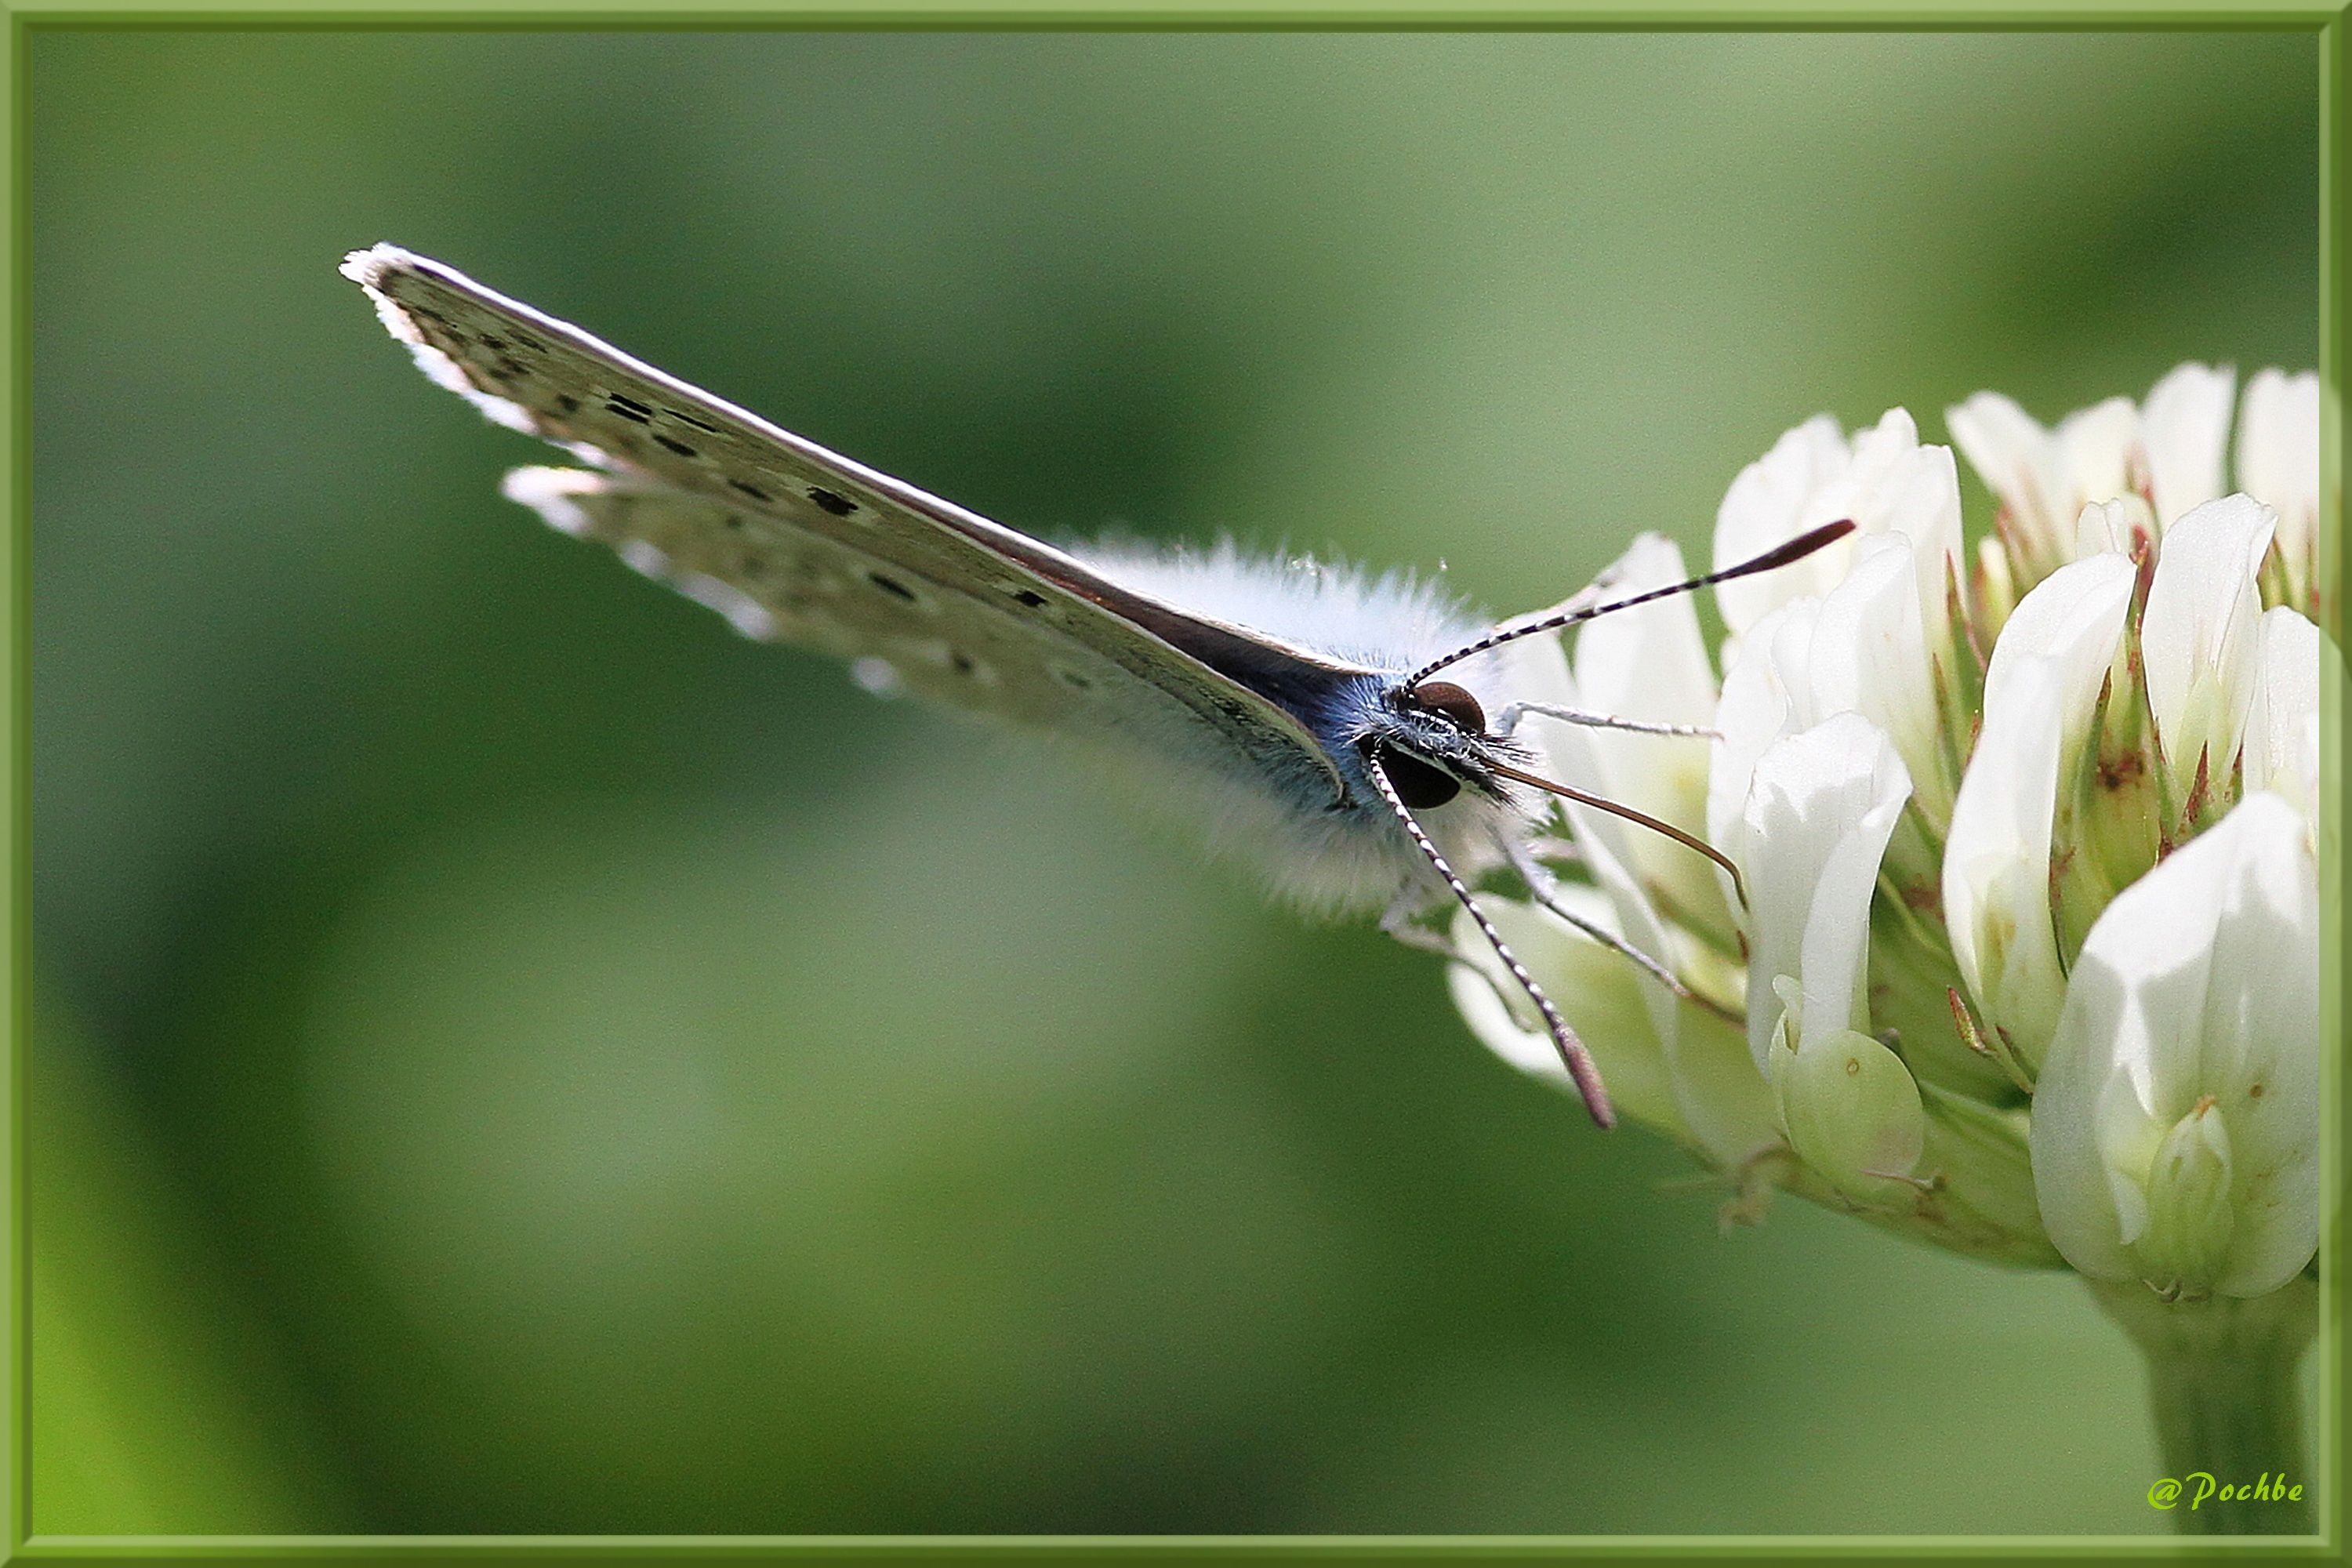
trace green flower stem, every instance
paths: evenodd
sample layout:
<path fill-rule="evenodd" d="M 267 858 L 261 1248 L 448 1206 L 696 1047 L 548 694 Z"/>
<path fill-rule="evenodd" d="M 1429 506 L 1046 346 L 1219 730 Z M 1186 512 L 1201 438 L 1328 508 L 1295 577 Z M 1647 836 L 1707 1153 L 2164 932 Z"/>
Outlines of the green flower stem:
<path fill-rule="evenodd" d="M 2129 1333 L 2147 1357 L 2165 1479 L 2180 1483 L 2168 1510 L 2179 1531 L 2196 1534 L 2309 1534 L 2317 1532 L 2317 1478 L 2305 1464 L 2297 1367 L 2317 1333 L 2317 1285 L 2306 1276 L 2262 1299 L 2165 1302 L 2145 1285 L 2089 1282 L 2104 1310 Z M 2272 1495 L 2224 1496 L 2260 1484 Z M 2163 1506 L 2152 1487 L 2151 1505 Z"/>

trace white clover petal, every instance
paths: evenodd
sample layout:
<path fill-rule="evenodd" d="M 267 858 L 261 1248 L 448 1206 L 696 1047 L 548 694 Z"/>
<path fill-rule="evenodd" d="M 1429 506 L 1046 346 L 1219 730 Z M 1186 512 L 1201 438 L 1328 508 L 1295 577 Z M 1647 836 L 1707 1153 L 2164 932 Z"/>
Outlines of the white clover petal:
<path fill-rule="evenodd" d="M 1599 711 L 1654 721 L 1705 725 L 1712 720 L 1717 687 L 1692 596 L 1684 594 L 1601 617 L 1580 628 L 1571 668 L 1583 701 Z M 1688 577 L 1679 547 L 1661 535 L 1640 535 L 1612 572 L 1620 593 L 1630 594 L 1672 585 Z"/>
<path fill-rule="evenodd" d="M 1948 625 L 1947 573 L 1958 574 L 1962 558 L 1958 475 L 1948 447 L 1921 446 L 1909 413 L 1896 407 L 1847 442 L 1825 416 L 1787 433 L 1766 457 L 1741 472 L 1719 509 L 1713 558 L 1718 569 L 1748 558 L 1810 529 L 1843 519 L 1854 522 L 1856 541 L 1895 532 L 1913 541 L 1923 626 L 1939 639 Z M 1853 542 L 1831 544 L 1797 564 L 1719 585 L 1717 600 L 1734 636 L 1744 635 L 1764 614 L 1800 596 L 1825 595 L 1844 578 L 1854 554 Z"/>
<path fill-rule="evenodd" d="M 2233 1201 L 2240 1232 L 2216 1289 L 2230 1294 L 2256 1294 L 2275 1287 L 2306 1263 L 2315 1250 L 2318 1202 L 2318 875 L 2312 840 L 2298 814 L 2273 796 L 2260 794 L 2231 813 L 2244 817 L 2238 879 L 2221 888 L 2202 1017 L 2202 1059 L 2209 1076 L 2204 1087 L 2224 1112 L 2234 1157 Z"/>
<path fill-rule="evenodd" d="M 2136 574 L 2130 561 L 2121 554 L 2104 552 L 2059 569 L 2019 603 L 1995 645 L 1985 673 L 1984 705 L 1987 716 L 2013 700 L 2006 694 L 2014 661 L 2031 656 L 2053 659 L 2058 675 L 2057 701 L 2064 719 L 2063 749 L 2070 758 L 2082 745 L 2099 690 L 2118 654 Z"/>
<path fill-rule="evenodd" d="M 2065 416 L 2053 436 L 2066 488 L 2057 499 L 2059 510 L 2053 521 L 2061 522 L 2082 504 L 2110 500 L 2133 492 L 2133 458 L 2140 436 L 2140 415 L 2129 399 L 2116 396 Z"/>
<path fill-rule="evenodd" d="M 1747 798 L 1748 774 L 1766 744 L 1839 710 L 1857 710 L 1888 731 L 1921 788 L 1921 809 L 1937 828 L 1948 809 L 1951 783 L 1943 767 L 1933 652 L 1950 640 L 1950 590 L 1962 563 L 1958 480 L 1949 448 L 1920 446 L 1910 415 L 1897 407 L 1845 446 L 1822 419 L 1790 433 L 1735 484 L 1719 519 L 1715 557 L 1719 564 L 1746 557 L 1807 527 L 1845 517 L 1856 524 L 1856 539 L 1808 559 L 1819 568 L 1802 575 L 1793 569 L 1723 585 L 1722 608 L 1739 636 L 1716 721 L 1725 738 L 1711 758 L 1706 815 L 1710 834 L 1720 842 Z"/>
<path fill-rule="evenodd" d="M 1695 1140 L 1727 1171 L 1740 1171 L 1779 1141 L 1770 1090 L 1757 1069 L 1741 1032 L 1718 1018 L 1685 1008 L 1682 1025 L 1668 1046 L 1669 1079 L 1676 1107 Z"/>
<path fill-rule="evenodd" d="M 2010 661 L 2007 703 L 1988 710 L 1975 752 L 1958 795 L 1942 865 L 1942 894 L 1955 960 L 1982 1020 L 2001 1034 L 2030 1067 L 2041 1060 L 2063 1005 L 2066 984 L 2053 919 L 2050 872 L 2055 789 L 2060 772 L 2062 721 L 2054 659 L 2030 654 Z"/>
<path fill-rule="evenodd" d="M 2234 370 L 2189 363 L 2179 366 L 2157 384 L 2142 405 L 2139 433 L 2158 528 L 2166 528 L 2197 507 L 2219 498 L 2223 492 L 2223 460 L 2228 441 L 2235 381 Z"/>
<path fill-rule="evenodd" d="M 1855 711 L 1869 720 L 1891 739 L 1918 792 L 1918 806 L 1940 828 L 1949 811 L 1949 786 L 1940 776 L 1940 731 L 1934 673 L 1916 590 L 1915 552 L 1909 539 L 1891 534 L 1865 540 L 1852 573 L 1822 604 L 1810 646 L 1812 710 L 1817 712 Z"/>
<path fill-rule="evenodd" d="M 2011 399 L 1987 390 L 1947 410 L 1947 425 L 1957 447 L 2019 528 L 2033 540 L 2050 541 L 2069 489 L 2058 467 L 2056 451 L 2049 433 Z"/>
<path fill-rule="evenodd" d="M 2276 524 L 2272 510 L 2242 494 L 2203 505 L 2175 523 L 2164 538 L 2142 623 L 2143 659 L 2147 692 L 2167 769 L 2185 789 L 2203 760 L 2216 786 L 2227 776 L 2236 755 L 2252 697 L 2260 604 L 2256 577 Z"/>
<path fill-rule="evenodd" d="M 1588 622 L 1578 636 L 1572 665 L 1579 705 L 1591 711 L 1656 723 L 1704 727 L 1713 722 L 1717 703 L 1717 685 L 1691 595 L 1678 595 Z M 1706 834 L 1710 746 L 1706 738 L 1650 734 L 1581 726 L 1580 737 L 1592 763 L 1595 781 L 1570 780 L 1697 835 Z M 1632 872 L 1675 910 L 1721 929 L 1729 917 L 1711 863 L 1660 835 L 1643 833 L 1624 839 Z M 1679 548 L 1659 535 L 1640 536 L 1616 566 L 1618 590 L 1629 594 L 1682 582 L 1687 575 Z M 1548 735 L 1567 727 L 1554 722 L 1545 727 Z"/>
<path fill-rule="evenodd" d="M 2136 574 L 2129 560 L 2110 552 L 2062 567 L 2019 603 L 1997 642 L 1987 672 L 1982 726 L 1953 809 L 1941 869 L 1945 917 L 1958 966 L 1981 1018 L 2000 1032 L 2030 1068 L 2044 1056 L 2066 992 L 2053 910 L 2051 883 L 2055 808 L 2060 784 L 2078 766 L 2100 692 L 2117 656 Z"/>
<path fill-rule="evenodd" d="M 1607 956 L 1625 973 L 1649 1013 L 1650 1034 L 1664 1057 L 1665 1088 L 1675 1112 L 1672 1121 L 1648 1115 L 1631 1103 L 1626 1113 L 1679 1131 L 1710 1153 L 1724 1169 L 1737 1169 L 1777 1139 L 1769 1095 L 1740 1035 L 1683 1005 L 1656 978 L 1642 973 L 1624 955 Z M 1632 867 L 1647 834 L 1617 816 L 1571 803 L 1563 808 L 1584 864 L 1607 902 L 1611 918 L 1599 923 L 1635 949 L 1679 968 L 1690 941 L 1666 921 Z M 1599 775 L 1592 743 L 1606 732 L 1592 728 L 1542 720 L 1548 761 L 1567 782 L 1584 784 Z M 1492 955 L 1465 920 L 1457 923 L 1455 947 L 1499 975 Z M 1580 996 L 1580 980 L 1556 984 L 1538 967 L 1538 978 L 1559 996 Z M 1537 1032 L 1536 1040 L 1557 1059 L 1548 1036 Z M 1587 1015 L 1580 1002 L 1573 1010 L 1580 1031 Z M 1614 1071 L 1594 1048 L 1605 1077 Z M 1561 925 L 1547 912 L 1538 911 L 1546 921 Z M 1518 1028 L 1532 1028 L 1532 1020 L 1518 1020 Z M 1711 872 L 1713 863 L 1690 856 Z"/>
<path fill-rule="evenodd" d="M 1837 521 L 1842 514 L 1825 510 L 1821 497 L 1849 466 L 1852 453 L 1835 418 L 1822 414 L 1785 433 L 1764 457 L 1748 465 L 1734 480 L 1719 507 L 1713 544 L 1715 566 L 1720 568 L 1752 557 L 1813 527 Z M 1764 614 L 1801 595 L 1823 593 L 1842 576 L 1851 545 L 1835 542 L 1804 560 L 1775 572 L 1721 584 L 1716 590 L 1718 605 L 1731 634 L 1742 637 Z"/>
<path fill-rule="evenodd" d="M 2075 525 L 2071 559 L 2079 561 L 2093 555 L 2108 552 L 2131 553 L 2137 534 L 2153 541 L 2157 536 L 2154 516 L 2147 502 L 2136 494 L 2105 501 L 2088 503 L 2083 508 Z"/>
<path fill-rule="evenodd" d="M 1811 644 L 1822 601 L 1807 596 L 1776 609 L 1756 623 L 1740 643 L 1737 658 L 1726 676 L 1715 721 L 1719 737 L 1711 752 L 1706 818 L 1708 840 L 1719 847 L 1732 842 L 1748 799 L 1756 764 L 1769 746 L 1784 735 L 1814 725 L 1822 715 L 1814 710 L 1811 672 Z"/>
<path fill-rule="evenodd" d="M 2239 489 L 2274 509 L 2279 516 L 2278 543 L 2297 584 L 2311 581 L 2319 505 L 2319 384 L 2315 372 L 2290 376 L 2276 369 L 2265 369 L 2252 378 L 2243 394 L 2234 466 Z"/>
<path fill-rule="evenodd" d="M 1965 587 L 1968 577 L 1956 460 L 1948 446 L 1925 446 L 1918 447 L 1906 477 L 1898 505 L 1899 523 L 1893 528 L 1912 540 L 1914 565 L 1923 622 L 1931 647 L 1942 647 L 1950 637 L 1953 591 Z"/>
<path fill-rule="evenodd" d="M 1883 417 L 1878 426 L 1856 436 L 1849 501 L 1834 510 L 1854 520 L 1861 541 L 1856 558 L 1868 550 L 1871 536 L 1897 535 L 1908 541 L 1922 634 L 1928 647 L 1941 647 L 1950 628 L 1950 584 L 1963 577 L 1959 495 L 1955 461 L 1948 447 L 1919 445 L 1910 416 L 1897 408 Z"/>
<path fill-rule="evenodd" d="M 2082 762 L 2101 691 L 2120 652 L 2135 573 L 2123 555 L 2095 555 L 2053 573 L 2011 613 L 1985 672 L 1985 717 L 1952 811 L 1952 829 L 1943 849 L 1943 914 L 1969 999 L 2031 1068 L 2042 1062 L 2065 999 L 2065 978 L 2051 903 L 2051 860 L 2058 795 Z"/>
<path fill-rule="evenodd" d="M 2091 930 L 2072 974 L 2065 1007 L 2037 1086 L 2030 1135 L 2037 1198 L 2052 1239 L 2075 1268 L 2097 1278 L 2237 1296 L 2263 1295 L 2291 1279 L 2315 1254 L 2320 1220 L 2318 1079 L 2318 900 L 2315 858 L 2304 817 L 2280 797 L 2260 791 L 2116 898 Z M 2227 1225 L 2217 1219 L 2211 1194 L 2225 1176 Z"/>
<path fill-rule="evenodd" d="M 2318 779 L 2317 725 L 2321 666 L 2326 648 L 2326 638 L 2310 620 L 2290 607 L 2277 606 L 2264 613 L 2260 621 L 2255 674 L 2243 741 L 2243 783 L 2246 790 L 2272 790 L 2295 805 L 2316 827 Z"/>
<path fill-rule="evenodd" d="M 1772 986 L 1776 978 L 1793 977 L 1801 986 L 1801 1038 L 1866 1025 L 1866 962 L 1871 900 L 1885 847 L 1911 786 L 1900 758 L 1882 731 L 1859 715 L 1841 712 L 1815 727 L 1772 742 L 1757 764 L 1732 852 L 1746 879 L 1750 909 L 1748 1021 L 1750 1047 L 1760 1068 L 1782 1008 Z"/>
<path fill-rule="evenodd" d="M 1877 426 L 1854 437 L 1849 501 L 1842 507 L 1832 501 L 1831 511 L 1853 518 L 1861 535 L 1896 533 L 1911 541 L 1923 624 L 1931 637 L 1939 639 L 1948 622 L 1948 573 L 1957 576 L 1962 561 L 1960 500 L 1955 461 L 1948 447 L 1920 445 L 1914 421 L 1906 410 L 1888 410 Z"/>

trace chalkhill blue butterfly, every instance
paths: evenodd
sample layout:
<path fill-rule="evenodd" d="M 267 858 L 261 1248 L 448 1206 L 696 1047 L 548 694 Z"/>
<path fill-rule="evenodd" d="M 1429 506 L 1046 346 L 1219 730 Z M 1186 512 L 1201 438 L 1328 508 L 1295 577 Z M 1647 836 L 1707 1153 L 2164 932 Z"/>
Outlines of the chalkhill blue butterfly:
<path fill-rule="evenodd" d="M 1524 717 L 1658 729 L 1513 696 L 1523 642 L 1630 605 L 1789 563 L 1851 531 L 1839 521 L 1690 583 L 1612 600 L 1604 580 L 1549 609 L 1496 626 L 1478 622 L 1425 582 L 1249 557 L 1228 544 L 1204 552 L 1053 547 L 821 447 L 423 257 L 383 245 L 349 255 L 342 265 L 432 379 L 468 398 L 496 422 L 561 446 L 590 467 L 516 468 L 503 489 L 560 530 L 608 543 L 631 565 L 718 609 L 744 633 L 845 657 L 863 685 L 914 694 L 1077 744 L 1198 811 L 1214 846 L 1247 863 L 1291 900 L 1331 912 L 1380 910 L 1391 935 L 1444 948 L 1423 917 L 1457 900 L 1538 1013 L 1596 1122 L 1614 1118 L 1586 1047 L 1477 905 L 1471 881 L 1493 867 L 1516 870 L 1539 900 L 1679 990 L 1670 971 L 1557 906 L 1540 846 L 1553 795 L 1620 813 L 1730 866 L 1682 830 L 1536 773 L 1538 752 L 1516 736 Z"/>

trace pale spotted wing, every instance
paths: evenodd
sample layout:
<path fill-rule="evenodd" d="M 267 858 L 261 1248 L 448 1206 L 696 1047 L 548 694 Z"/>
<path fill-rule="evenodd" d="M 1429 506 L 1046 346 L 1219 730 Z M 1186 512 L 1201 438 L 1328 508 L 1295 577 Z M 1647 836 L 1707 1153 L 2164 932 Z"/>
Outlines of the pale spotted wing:
<path fill-rule="evenodd" d="M 884 685 L 1038 728 L 1083 732 L 1123 730 L 1166 699 L 1140 689 L 1135 675 L 1082 647 L 1058 647 L 1026 617 L 998 612 L 907 571 L 878 566 L 872 552 L 853 550 L 819 532 L 783 526 L 757 510 L 691 492 L 639 474 L 535 467 L 512 470 L 502 488 L 509 498 L 530 507 L 559 530 L 611 545 L 630 565 L 721 613 L 743 634 L 887 666 Z M 877 669 L 860 669 L 871 685 Z"/>
<path fill-rule="evenodd" d="M 560 524 L 611 542 L 642 569 L 671 578 L 750 630 L 846 657 L 883 659 L 923 693 L 1082 738 L 1105 732 L 1164 744 L 1173 727 L 1210 750 L 1195 760 L 1290 787 L 1345 792 L 1338 773 L 1298 718 L 1260 692 L 1303 689 L 1358 673 L 1123 589 L 1066 553 L 796 437 L 429 259 L 382 245 L 346 258 L 343 272 L 368 290 L 386 325 L 437 382 L 469 397 L 496 421 L 564 447 L 606 471 L 523 469 L 510 477 L 508 491 Z"/>

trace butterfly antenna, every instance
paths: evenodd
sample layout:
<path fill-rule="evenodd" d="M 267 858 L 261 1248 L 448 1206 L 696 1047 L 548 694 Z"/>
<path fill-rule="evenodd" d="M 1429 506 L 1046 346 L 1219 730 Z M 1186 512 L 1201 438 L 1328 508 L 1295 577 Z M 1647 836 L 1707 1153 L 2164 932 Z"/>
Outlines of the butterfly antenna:
<path fill-rule="evenodd" d="M 1722 853 L 1697 837 L 1633 807 L 1489 760 L 1484 765 L 1507 778 L 1618 816 L 1655 831 L 1705 856 L 1727 874 L 1742 909 L 1746 907 L 1744 882 L 1737 867 Z"/>
<path fill-rule="evenodd" d="M 1407 691 L 1450 665 L 1509 642 L 1545 632 L 1558 631 L 1608 614 L 1793 563 L 1853 531 L 1856 524 L 1848 519 L 1820 526 L 1743 563 L 1676 584 L 1597 605 L 1581 605 L 1490 633 L 1433 661 L 1412 673 L 1402 684 Z"/>
<path fill-rule="evenodd" d="M 1366 759 L 1370 774 L 1387 804 L 1422 853 L 1466 910 L 1500 961 L 1540 1012 L 1552 1040 L 1593 1121 L 1603 1130 L 1615 1126 L 1616 1117 L 1597 1068 L 1584 1045 L 1475 900 L 1467 888 L 1412 815 L 1395 788 L 1376 752 L 1367 752 Z"/>

